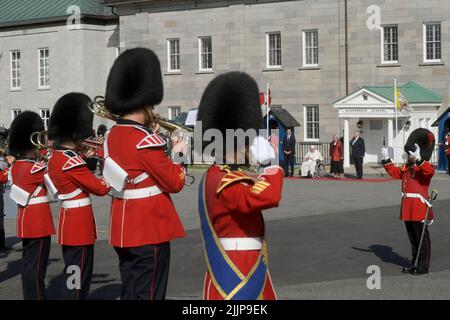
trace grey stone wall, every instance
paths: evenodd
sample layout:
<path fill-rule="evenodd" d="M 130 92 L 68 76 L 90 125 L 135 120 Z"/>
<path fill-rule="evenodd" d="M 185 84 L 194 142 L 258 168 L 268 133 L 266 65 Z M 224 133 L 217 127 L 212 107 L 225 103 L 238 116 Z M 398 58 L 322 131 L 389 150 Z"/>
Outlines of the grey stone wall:
<path fill-rule="evenodd" d="M 107 74 L 116 56 L 116 49 L 119 45 L 117 26 L 105 26 L 83 25 L 80 30 L 70 30 L 64 26 L 58 26 L 0 32 L 0 125 L 9 126 L 12 120 L 11 109 L 32 110 L 38 112 L 40 108 L 52 108 L 59 97 L 66 93 L 73 91 L 83 92 L 92 97 L 104 93 Z M 50 51 L 49 63 L 50 67 L 50 89 L 39 89 L 38 56 L 38 49 L 48 47 Z M 18 92 L 10 90 L 10 50 L 21 50 L 21 88 Z M 102 121 L 96 119 L 95 125 Z"/>
<path fill-rule="evenodd" d="M 316 104 L 320 106 L 320 140 L 328 140 L 335 132 L 342 132 L 342 127 L 332 106 L 332 102 L 345 95 L 344 22 L 344 0 L 302 0 L 295 1 L 234 1 L 234 3 L 221 1 L 198 1 L 196 6 L 190 1 L 159 2 L 155 5 L 140 5 L 139 11 L 131 6 L 119 7 L 120 21 L 120 41 L 125 48 L 143 46 L 152 48 L 160 57 L 163 71 L 167 71 L 167 56 L 166 39 L 171 38 L 181 38 L 181 74 L 164 76 L 165 98 L 159 109 L 160 113 L 167 115 L 167 106 L 181 106 L 183 112 L 198 105 L 202 93 L 208 82 L 216 75 L 231 70 L 240 70 L 250 73 L 257 81 L 262 91 L 270 83 L 274 104 L 281 105 L 288 110 L 303 124 L 303 105 Z M 419 0 L 349 0 L 348 11 L 349 59 L 349 92 L 367 84 L 392 84 L 395 77 L 400 83 L 413 80 L 445 96 L 445 107 L 449 97 L 449 34 L 450 2 L 446 0 L 423 1 Z M 381 24 L 399 24 L 399 67 L 381 67 L 381 39 L 379 30 L 373 31 L 367 28 L 366 21 L 369 16 L 366 9 L 371 5 L 377 5 L 381 8 Z M 442 21 L 442 59 L 445 65 L 433 66 L 423 66 L 422 35 L 422 24 L 427 21 Z M 302 32 L 306 29 L 319 29 L 319 70 L 302 70 Z M 266 57 L 265 32 L 281 31 L 282 43 L 282 71 L 265 71 Z M 212 36 L 214 73 L 198 73 L 198 36 Z M 303 126 L 295 131 L 299 139 L 303 139 Z"/>

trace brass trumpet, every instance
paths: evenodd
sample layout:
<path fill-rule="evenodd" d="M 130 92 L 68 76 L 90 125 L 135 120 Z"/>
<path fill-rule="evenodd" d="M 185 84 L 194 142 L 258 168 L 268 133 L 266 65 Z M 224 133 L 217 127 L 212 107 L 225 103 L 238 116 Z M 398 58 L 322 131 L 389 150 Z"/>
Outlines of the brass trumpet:
<path fill-rule="evenodd" d="M 96 96 L 93 101 L 88 103 L 88 107 L 93 114 L 113 121 L 117 121 L 120 117 L 120 116 L 112 113 L 105 108 L 104 104 L 105 98 L 102 96 Z M 175 124 L 171 122 L 167 119 L 158 115 L 154 114 L 155 122 L 162 128 L 171 133 L 176 130 L 182 129 L 192 133 L 193 129 L 192 128 L 182 125 Z"/>
<path fill-rule="evenodd" d="M 39 149 L 43 149 L 47 148 L 47 145 L 42 142 L 46 140 L 45 137 L 47 135 L 47 131 L 35 131 L 37 132 L 33 132 L 30 136 L 30 140 L 33 145 Z"/>

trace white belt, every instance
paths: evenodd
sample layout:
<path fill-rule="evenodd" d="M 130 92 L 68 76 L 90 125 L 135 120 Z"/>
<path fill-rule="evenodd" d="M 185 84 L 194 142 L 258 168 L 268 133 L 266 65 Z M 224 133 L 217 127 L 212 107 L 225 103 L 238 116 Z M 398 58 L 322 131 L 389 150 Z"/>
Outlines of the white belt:
<path fill-rule="evenodd" d="M 76 197 L 77 196 L 82 193 L 82 190 L 78 188 L 74 191 L 68 194 L 59 194 L 58 197 L 59 200 L 64 200 Z"/>
<path fill-rule="evenodd" d="M 66 209 L 77 208 L 87 206 L 91 204 L 91 202 L 90 198 L 86 197 L 81 199 L 71 200 L 63 201 L 62 204 L 62 208 Z"/>
<path fill-rule="evenodd" d="M 163 193 L 162 192 L 157 186 L 151 186 L 151 187 L 135 189 L 127 189 L 120 192 L 114 192 L 114 194 L 113 194 L 115 198 L 126 199 L 138 199 L 150 197 Z"/>
<path fill-rule="evenodd" d="M 402 197 L 407 198 L 417 198 L 421 200 L 424 204 L 431 208 L 432 206 L 430 202 L 420 194 L 416 193 L 402 193 Z"/>
<path fill-rule="evenodd" d="M 36 204 L 47 203 L 49 202 L 49 200 L 47 196 L 43 196 L 39 197 L 31 198 L 28 203 L 28 205 L 32 205 Z"/>
<path fill-rule="evenodd" d="M 258 237 L 253 238 L 249 237 L 244 237 L 246 238 L 219 238 L 219 240 L 224 250 L 229 251 L 255 250 L 261 250 L 262 248 L 262 242 L 263 244 L 262 238 Z"/>
<path fill-rule="evenodd" d="M 143 181 L 147 179 L 148 177 L 149 179 L 149 175 L 145 172 L 143 173 L 142 173 L 133 179 L 129 179 L 128 182 L 135 185 L 138 184 Z"/>

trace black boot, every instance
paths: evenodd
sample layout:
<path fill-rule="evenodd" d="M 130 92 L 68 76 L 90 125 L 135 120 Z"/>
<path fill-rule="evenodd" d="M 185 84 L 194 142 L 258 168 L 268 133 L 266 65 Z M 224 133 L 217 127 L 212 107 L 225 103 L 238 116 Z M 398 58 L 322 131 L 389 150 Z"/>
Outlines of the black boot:
<path fill-rule="evenodd" d="M 403 266 L 402 273 L 411 273 L 414 268 L 413 266 L 405 266 L 404 268 Z"/>
<path fill-rule="evenodd" d="M 413 267 L 411 271 L 411 274 L 414 275 L 421 275 L 428 274 L 428 270 L 421 269 L 414 267 Z"/>

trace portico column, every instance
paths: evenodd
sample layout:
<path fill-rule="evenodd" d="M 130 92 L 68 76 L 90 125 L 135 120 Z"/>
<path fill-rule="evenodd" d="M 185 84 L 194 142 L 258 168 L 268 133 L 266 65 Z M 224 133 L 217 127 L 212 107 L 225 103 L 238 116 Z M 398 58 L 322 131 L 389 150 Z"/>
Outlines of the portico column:
<path fill-rule="evenodd" d="M 394 136 L 393 119 L 388 119 L 388 147 L 394 147 L 393 144 Z"/>
<path fill-rule="evenodd" d="M 346 168 L 350 167 L 350 161 L 349 156 L 350 158 L 349 145 L 349 120 L 350 119 L 346 118 L 344 120 L 344 167 Z"/>

